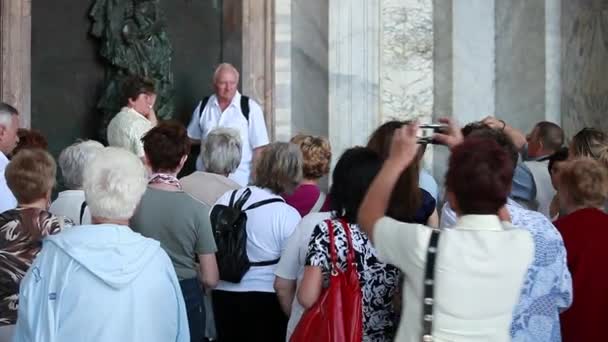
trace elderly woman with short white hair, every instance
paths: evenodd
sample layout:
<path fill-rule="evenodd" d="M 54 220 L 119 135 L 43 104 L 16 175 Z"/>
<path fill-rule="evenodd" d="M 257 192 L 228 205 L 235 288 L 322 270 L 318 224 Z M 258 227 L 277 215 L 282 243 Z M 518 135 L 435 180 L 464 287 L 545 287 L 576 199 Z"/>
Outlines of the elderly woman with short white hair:
<path fill-rule="evenodd" d="M 213 130 L 208 134 L 201 151 L 201 156 L 205 171 L 198 171 L 180 180 L 183 190 L 195 198 L 207 205 L 212 206 L 217 200 L 221 196 L 228 191 L 240 188 L 239 184 L 227 177 L 236 170 L 240 164 L 242 152 L 242 142 L 238 131 L 232 128 L 220 127 Z"/>
<path fill-rule="evenodd" d="M 157 342 L 174 341 L 185 342 L 190 341 L 188 325 L 184 302 L 174 268 L 168 256 L 157 241 L 133 232 L 128 226 L 129 220 L 138 205 L 147 185 L 146 171 L 141 161 L 130 152 L 117 148 L 104 148 L 85 169 L 83 185 L 93 224 L 74 227 L 46 239 L 41 250 L 21 284 L 18 317 L 14 341 L 146 341 Z"/>
<path fill-rule="evenodd" d="M 94 140 L 87 140 L 75 143 L 69 146 L 62 151 L 58 159 L 58 163 L 63 177 L 63 183 L 66 188 L 66 190 L 59 193 L 57 198 L 51 205 L 50 210 L 53 214 L 67 217 L 77 224 L 91 224 L 91 217 L 85 199 L 85 194 L 83 188 L 83 175 L 85 166 L 94 158 L 97 152 L 101 151 L 104 147 L 102 144 Z"/>

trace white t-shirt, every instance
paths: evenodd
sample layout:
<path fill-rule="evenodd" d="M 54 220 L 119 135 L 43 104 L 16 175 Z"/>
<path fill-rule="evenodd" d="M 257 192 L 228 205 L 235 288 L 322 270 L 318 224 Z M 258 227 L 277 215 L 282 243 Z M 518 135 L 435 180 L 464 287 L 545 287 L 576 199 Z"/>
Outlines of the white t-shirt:
<path fill-rule="evenodd" d="M 297 287 L 298 289 L 303 275 L 310 238 L 316 226 L 323 221 L 331 218 L 331 214 L 327 212 L 311 213 L 302 218 L 295 231 L 288 240 L 287 245 L 282 254 L 281 259 L 275 271 L 275 275 L 282 278 L 290 280 L 297 280 Z M 287 328 L 286 341 L 288 341 L 293 333 L 301 317 L 305 310 L 301 305 L 295 296 L 294 298 Z"/>
<path fill-rule="evenodd" d="M 269 140 L 263 114 L 259 105 L 251 99 L 249 101 L 249 119 L 247 120 L 243 114 L 240 106 L 241 94 L 237 91 L 229 106 L 222 112 L 215 95 L 211 96 L 201 115 L 199 115 L 202 101 L 198 104 L 193 113 L 192 118 L 188 126 L 188 135 L 190 138 L 200 140 L 202 144 L 210 131 L 218 127 L 227 127 L 235 129 L 240 132 L 240 136 L 242 141 L 242 155 L 241 162 L 235 172 L 228 177 L 243 186 L 248 186 L 251 170 L 251 166 L 254 149 L 268 144 Z M 200 155 L 197 161 L 197 170 L 204 171 Z"/>
<path fill-rule="evenodd" d="M 17 206 L 17 201 L 13 194 L 7 185 L 5 175 L 5 170 L 9 162 L 8 158 L 0 151 L 0 213 L 8 210 L 13 209 Z"/>
<path fill-rule="evenodd" d="M 82 205 L 85 200 L 85 194 L 83 190 L 65 190 L 67 191 L 60 192 L 56 200 L 52 202 L 49 210 L 52 214 L 69 218 L 77 225 L 91 224 L 91 216 L 88 207 L 85 208 L 83 217 L 81 223 L 80 214 Z"/>
<path fill-rule="evenodd" d="M 511 341 L 509 330 L 514 308 L 518 302 L 526 272 L 532 261 L 535 249 L 531 234 L 527 231 L 503 222 L 493 215 L 467 215 L 460 217 L 453 229 L 441 230 L 436 256 L 433 323 L 433 341 L 502 342 Z M 400 268 L 404 272 L 403 301 L 404 305 L 396 341 L 403 342 L 420 342 L 422 334 L 422 303 L 426 253 L 432 229 L 422 225 L 403 223 L 384 216 L 375 224 L 374 245 L 384 261 Z"/>
<path fill-rule="evenodd" d="M 280 258 L 289 238 L 293 233 L 301 218 L 297 210 L 283 202 L 275 202 L 247 211 L 247 241 L 246 250 L 250 262 L 258 262 L 274 260 Z M 274 292 L 274 272 L 277 266 L 276 264 L 267 266 L 251 267 L 244 276 L 240 283 L 232 283 L 221 280 L 215 289 L 236 292 Z M 242 208 L 247 208 L 254 203 L 273 198 L 281 198 L 267 189 L 251 186 L 251 195 Z M 221 196 L 216 204 L 228 205 L 232 191 Z M 235 197 L 237 200 L 245 189 L 239 189 Z"/>

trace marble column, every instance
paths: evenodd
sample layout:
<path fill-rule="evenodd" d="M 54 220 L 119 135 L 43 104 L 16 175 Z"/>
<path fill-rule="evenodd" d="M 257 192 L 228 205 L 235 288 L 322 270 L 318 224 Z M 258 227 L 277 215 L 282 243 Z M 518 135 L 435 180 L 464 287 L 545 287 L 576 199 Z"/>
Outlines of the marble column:
<path fill-rule="evenodd" d="M 608 72 L 608 14 L 608 2 L 601 0 L 591 0 L 579 1 L 561 0 L 562 10 L 562 56 L 562 120 L 567 136 L 571 136 L 584 127 L 595 127 L 608 131 L 608 122 L 605 118 L 608 111 L 608 80 L 606 76 Z"/>
<path fill-rule="evenodd" d="M 31 0 L 0 0 L 0 99 L 16 107 L 20 113 L 20 126 L 29 128 L 31 124 Z"/>
<path fill-rule="evenodd" d="M 243 1 L 243 27 L 242 42 L 243 50 L 241 80 L 243 93 L 250 96 L 260 104 L 264 112 L 266 123 L 271 141 L 274 136 L 274 106 L 273 102 L 274 78 L 274 23 L 273 25 L 275 0 L 266 0 L 262 1 Z"/>
<path fill-rule="evenodd" d="M 292 135 L 292 101 L 291 92 L 292 82 L 291 51 L 292 31 L 291 27 L 292 23 L 291 1 L 287 0 L 277 0 L 275 4 L 274 23 L 275 36 L 274 47 L 274 63 L 275 81 L 274 102 L 275 106 L 274 111 L 275 115 L 274 122 L 275 138 L 280 141 L 288 141 Z"/>
<path fill-rule="evenodd" d="M 328 41 L 329 57 L 329 135 L 334 156 L 339 156 L 346 149 L 356 145 L 365 145 L 370 133 L 377 127 L 380 120 L 380 98 L 379 94 L 380 76 L 379 68 L 380 58 L 379 50 L 380 42 L 380 25 L 381 9 L 379 1 L 359 0 L 331 0 L 329 4 L 329 37 Z"/>

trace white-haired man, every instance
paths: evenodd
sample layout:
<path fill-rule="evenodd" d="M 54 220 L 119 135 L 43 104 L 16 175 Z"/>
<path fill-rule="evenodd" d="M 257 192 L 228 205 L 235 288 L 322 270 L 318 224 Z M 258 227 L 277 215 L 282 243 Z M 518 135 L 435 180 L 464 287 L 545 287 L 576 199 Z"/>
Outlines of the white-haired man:
<path fill-rule="evenodd" d="M 75 224 L 91 224 L 91 217 L 85 199 L 85 194 L 83 188 L 83 177 L 85 166 L 92 161 L 97 152 L 103 151 L 104 145 L 94 140 L 87 140 L 78 142 L 69 146 L 62 151 L 58 159 L 58 163 L 61 170 L 64 185 L 66 189 L 58 194 L 57 198 L 51 205 L 49 211 L 53 214 L 70 218 Z"/>
<path fill-rule="evenodd" d="M 215 93 L 199 102 L 193 113 L 192 118 L 188 126 L 188 134 L 194 144 L 199 144 L 206 139 L 209 132 L 217 127 L 228 127 L 236 129 L 240 133 L 242 144 L 242 154 L 240 163 L 236 171 L 228 177 L 242 186 L 246 186 L 250 180 L 252 161 L 260 153 L 262 148 L 269 143 L 268 135 L 261 107 L 253 100 L 240 94 L 237 89 L 239 78 L 239 74 L 235 67 L 227 63 L 222 63 L 216 69 L 213 78 Z M 206 170 L 201 158 L 197 158 L 197 170 Z"/>
<path fill-rule="evenodd" d="M 110 147 L 99 152 L 85 169 L 83 185 L 93 224 L 74 227 L 45 240 L 41 251 L 21 283 L 18 314 L 14 342 L 31 341 L 113 341 L 190 342 L 190 337 L 184 301 L 173 265 L 158 241 L 144 237 L 128 228 L 129 219 L 133 214 L 147 186 L 146 172 L 142 163 L 134 154 L 122 149 Z"/>
<path fill-rule="evenodd" d="M 17 201 L 7 185 L 4 173 L 5 169 L 9 162 L 7 156 L 13 151 L 19 140 L 17 133 L 19 125 L 18 111 L 12 106 L 4 102 L 0 102 L 0 213 L 16 207 Z"/>

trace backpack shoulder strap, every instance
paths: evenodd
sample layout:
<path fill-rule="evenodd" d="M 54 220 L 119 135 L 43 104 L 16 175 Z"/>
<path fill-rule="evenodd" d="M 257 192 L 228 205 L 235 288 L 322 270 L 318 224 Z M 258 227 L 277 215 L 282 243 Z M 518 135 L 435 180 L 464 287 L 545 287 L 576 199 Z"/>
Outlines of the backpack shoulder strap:
<path fill-rule="evenodd" d="M 237 209 L 242 210 L 242 208 L 247 201 L 251 195 L 251 189 L 249 188 L 245 188 L 245 189 L 235 202 L 234 199 L 238 190 L 234 190 L 231 196 L 231 200 L 230 201 L 229 206 Z"/>
<path fill-rule="evenodd" d="M 83 219 L 86 207 L 87 207 L 87 202 L 85 201 L 83 201 L 81 205 L 80 212 L 80 222 L 81 226 L 83 222 Z"/>
<path fill-rule="evenodd" d="M 204 109 L 208 103 L 210 96 L 207 96 L 202 99 L 201 104 L 199 108 L 199 117 L 201 116 L 204 110 Z"/>
<path fill-rule="evenodd" d="M 270 198 L 272 199 L 268 199 L 257 202 L 252 204 L 244 210 L 244 211 L 258 208 L 265 205 L 272 203 L 279 202 L 283 202 L 284 204 L 284 200 L 280 198 Z"/>
<path fill-rule="evenodd" d="M 249 97 L 247 96 L 242 95 L 240 100 L 240 104 L 242 113 L 246 119 L 248 122 L 249 120 L 249 114 L 250 110 L 249 105 Z"/>

